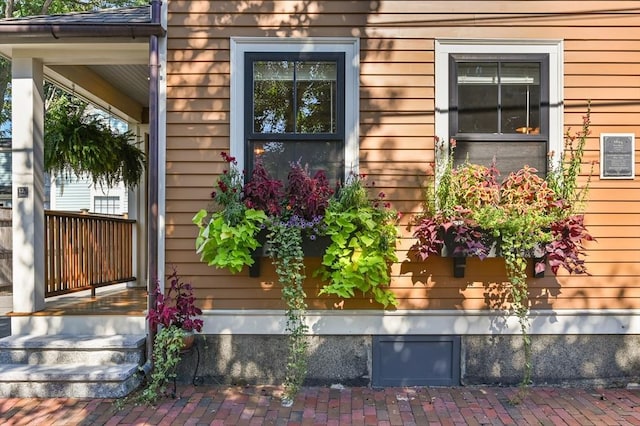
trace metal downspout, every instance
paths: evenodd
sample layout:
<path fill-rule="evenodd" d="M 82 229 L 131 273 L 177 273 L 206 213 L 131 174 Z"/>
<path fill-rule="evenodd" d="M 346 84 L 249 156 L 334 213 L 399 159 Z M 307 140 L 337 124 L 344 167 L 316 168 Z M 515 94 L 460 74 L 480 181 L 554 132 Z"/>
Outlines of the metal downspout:
<path fill-rule="evenodd" d="M 148 309 L 155 307 L 156 300 L 155 291 L 159 285 L 158 274 L 158 197 L 159 140 L 159 95 L 158 91 L 159 79 L 159 57 L 158 36 L 152 35 L 149 42 L 149 71 L 150 75 L 149 84 L 149 134 L 148 171 L 147 241 L 148 259 L 148 269 L 147 273 L 148 281 Z M 151 325 L 147 323 L 148 335 L 146 343 L 147 360 L 142 369 L 147 375 L 153 367 L 153 342 L 156 330 L 152 329 Z M 161 0 L 152 0 L 150 5 L 152 22 L 160 23 Z"/>

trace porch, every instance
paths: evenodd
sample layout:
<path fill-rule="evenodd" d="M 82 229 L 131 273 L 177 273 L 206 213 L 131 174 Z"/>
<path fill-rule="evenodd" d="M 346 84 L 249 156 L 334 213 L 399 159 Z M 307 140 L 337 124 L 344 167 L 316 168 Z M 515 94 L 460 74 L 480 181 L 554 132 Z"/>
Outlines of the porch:
<path fill-rule="evenodd" d="M 63 334 L 86 335 L 103 335 L 146 334 L 146 323 L 145 318 L 147 306 L 147 293 L 146 288 L 129 288 L 125 283 L 97 289 L 94 297 L 89 290 L 45 299 L 45 309 L 32 313 L 9 313 L 13 335 L 40 335 Z"/>
<path fill-rule="evenodd" d="M 19 312 L 10 308 L 5 310 L 11 319 L 13 335 L 66 333 L 100 335 L 129 334 L 145 334 L 144 318 L 147 305 L 146 282 L 139 282 L 134 271 L 139 270 L 136 253 L 140 250 L 136 247 L 137 221 L 122 217 L 68 212 L 45 211 L 44 256 L 45 261 L 43 291 L 45 297 L 43 308 L 35 312 Z M 11 294 L 11 284 L 8 288 Z"/>

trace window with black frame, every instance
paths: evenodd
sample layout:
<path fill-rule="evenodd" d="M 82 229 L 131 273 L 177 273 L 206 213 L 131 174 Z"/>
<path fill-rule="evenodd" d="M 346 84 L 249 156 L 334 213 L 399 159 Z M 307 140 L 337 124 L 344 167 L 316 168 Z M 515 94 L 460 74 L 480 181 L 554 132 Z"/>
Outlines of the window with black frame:
<path fill-rule="evenodd" d="M 257 161 L 261 161 L 272 176 L 285 181 L 291 164 L 297 162 L 308 167 L 310 174 L 323 169 L 332 182 L 343 181 L 345 162 L 344 146 L 345 142 L 344 118 L 345 100 L 344 76 L 345 72 L 344 53 L 276 53 L 250 52 L 245 54 L 245 166 L 249 175 Z"/>
<path fill-rule="evenodd" d="M 459 164 L 465 161 L 487 165 L 495 161 L 504 178 L 510 172 L 522 168 L 525 164 L 537 168 L 542 176 L 546 173 L 549 136 L 549 68 L 547 55 L 528 54 L 524 55 L 466 55 L 450 54 L 449 118 L 450 136 L 456 140 L 455 163 Z"/>

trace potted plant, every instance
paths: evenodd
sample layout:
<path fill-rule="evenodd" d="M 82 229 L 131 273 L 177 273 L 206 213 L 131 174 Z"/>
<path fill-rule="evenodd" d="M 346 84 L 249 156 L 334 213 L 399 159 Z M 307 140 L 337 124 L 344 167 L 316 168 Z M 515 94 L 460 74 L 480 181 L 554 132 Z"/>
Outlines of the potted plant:
<path fill-rule="evenodd" d="M 203 325 L 203 320 L 197 317 L 203 313 L 195 304 L 195 298 L 191 284 L 184 282 L 174 268 L 168 279 L 170 285 L 165 294 L 157 286 L 155 292 L 155 306 L 149 310 L 147 317 L 148 322 L 154 336 L 153 353 L 153 370 L 147 385 L 140 395 L 141 400 L 148 403 L 154 403 L 161 395 L 165 393 L 168 382 L 176 377 L 176 369 L 182 353 L 191 348 L 194 343 L 195 336 L 194 332 L 201 332 Z"/>
<path fill-rule="evenodd" d="M 577 180 L 590 123 L 590 110 L 588 110 L 581 131 L 572 136 L 567 131 L 564 153 L 557 163 L 550 162 L 548 175 L 542 178 L 536 169 L 526 166 L 499 181 L 499 171 L 492 165 L 488 167 L 467 162 L 457 167 L 453 167 L 454 140 L 447 149 L 440 141 L 436 141 L 437 156 L 443 159 L 436 169 L 437 187 L 430 189 L 425 211 L 418 221 L 414 234 L 417 241 L 411 249 L 420 261 L 444 253 L 461 256 L 477 256 L 481 259 L 488 256 L 492 245 L 496 242 L 498 254 L 504 258 L 509 285 L 505 288 L 511 301 L 511 309 L 518 317 L 523 338 L 525 359 L 523 386 L 531 381 L 531 343 L 528 332 L 529 293 L 527 283 L 527 271 L 528 257 L 543 258 L 535 262 L 535 274 L 544 271 L 546 257 L 555 275 L 562 267 L 570 273 L 587 273 L 584 262 L 584 242 L 594 240 L 584 225 L 584 215 L 580 212 L 589 182 L 582 188 L 578 187 Z M 453 247 L 443 251 L 447 244 Z"/>
<path fill-rule="evenodd" d="M 323 268 L 316 274 L 330 282 L 322 288 L 321 294 L 334 294 L 345 298 L 354 296 L 356 289 L 372 294 L 374 299 L 385 306 L 398 304 L 391 290 L 383 287 L 390 282 L 389 271 L 390 263 L 396 261 L 395 246 L 397 235 L 395 225 L 397 215 L 383 199 L 384 194 L 380 193 L 378 199 L 370 200 L 365 186 L 357 176 L 352 179 L 335 195 L 324 172 L 320 170 L 311 175 L 307 167 L 299 163 L 292 163 L 285 183 L 271 177 L 262 163 L 257 162 L 249 179 L 243 184 L 242 175 L 235 167 L 235 159 L 223 153 L 223 157 L 230 166 L 219 178 L 213 195 L 217 208 L 212 213 L 202 210 L 192 219 L 199 228 L 196 246 L 202 260 L 215 267 L 225 267 L 235 273 L 247 265 L 251 276 L 258 276 L 258 256 L 267 256 L 271 258 L 282 289 L 282 296 L 285 303 L 286 329 L 289 339 L 289 353 L 286 365 L 284 404 L 290 404 L 306 376 L 307 335 L 308 328 L 305 322 L 306 296 L 303 286 L 306 277 L 304 256 L 322 256 Z M 356 268 L 347 268 L 347 263 L 352 261 Z"/>

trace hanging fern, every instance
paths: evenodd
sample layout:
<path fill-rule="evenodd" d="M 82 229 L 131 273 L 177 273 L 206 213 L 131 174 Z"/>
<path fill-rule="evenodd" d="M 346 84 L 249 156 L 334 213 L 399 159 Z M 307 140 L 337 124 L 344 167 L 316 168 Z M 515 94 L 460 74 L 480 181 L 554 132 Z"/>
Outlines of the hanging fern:
<path fill-rule="evenodd" d="M 115 186 L 121 181 L 129 188 L 135 187 L 141 179 L 145 162 L 144 152 L 132 143 L 134 136 L 131 132 L 118 133 L 110 128 L 101 116 L 87 113 L 87 104 L 69 96 L 62 95 L 54 99 L 48 107 L 45 115 L 44 158 L 45 171 L 63 178 L 89 176 L 95 185 L 110 187 Z"/>

